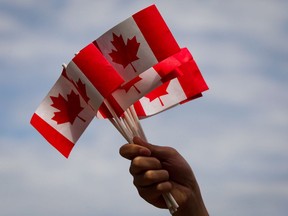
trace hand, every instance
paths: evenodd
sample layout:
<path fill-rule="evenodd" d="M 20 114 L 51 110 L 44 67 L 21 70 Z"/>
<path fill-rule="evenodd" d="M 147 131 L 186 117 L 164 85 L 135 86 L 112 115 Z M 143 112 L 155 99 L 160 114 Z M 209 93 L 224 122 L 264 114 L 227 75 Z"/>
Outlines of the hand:
<path fill-rule="evenodd" d="M 120 149 L 120 154 L 125 158 L 131 160 L 130 172 L 134 179 L 134 184 L 136 187 L 140 196 L 149 203 L 159 208 L 167 208 L 162 195 L 164 193 L 170 192 L 175 199 L 179 206 L 178 210 L 172 216 L 207 216 L 208 214 L 204 204 L 198 184 L 191 168 L 184 158 L 174 149 L 170 147 L 163 147 L 150 144 L 137 137 L 133 139 L 134 144 L 125 144 Z"/>

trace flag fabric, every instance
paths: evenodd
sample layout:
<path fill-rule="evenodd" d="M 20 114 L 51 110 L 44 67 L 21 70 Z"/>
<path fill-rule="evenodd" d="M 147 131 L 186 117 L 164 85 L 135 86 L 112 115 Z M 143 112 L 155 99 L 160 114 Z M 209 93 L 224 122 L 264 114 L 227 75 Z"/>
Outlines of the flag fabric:
<path fill-rule="evenodd" d="M 164 83 L 170 80 L 179 76 L 183 75 L 180 69 L 181 65 L 185 64 L 191 60 L 192 56 L 187 48 L 183 48 L 177 53 L 171 56 L 156 64 L 152 67 L 142 73 L 123 85 L 119 88 L 114 91 L 107 99 L 114 108 L 114 110 L 119 116 L 133 104 L 145 95 L 150 92 L 159 87 Z M 109 113 L 103 114 L 103 110 L 100 110 L 101 116 L 109 117 Z"/>
<path fill-rule="evenodd" d="M 125 81 L 129 81 L 159 62 L 180 51 L 180 48 L 165 22 L 155 5 L 152 5 L 138 12 L 109 30 L 93 42 L 103 54 L 103 55 L 118 72 L 122 76 Z"/>
<path fill-rule="evenodd" d="M 157 114 L 175 106 L 179 104 L 182 104 L 202 96 L 202 92 L 203 92 L 209 89 L 198 67 L 192 57 L 189 62 L 182 64 L 178 69 L 181 71 L 182 75 L 170 80 L 166 82 L 162 85 L 149 93 L 133 104 L 139 118 L 145 118 Z"/>
<path fill-rule="evenodd" d="M 87 104 L 77 89 L 81 89 L 81 82 L 75 83 L 73 84 L 66 76 L 64 69 L 63 72 L 55 84 L 44 99 L 31 118 L 31 123 L 45 139 L 67 158 L 75 144 L 95 115 L 92 109 Z"/>
<path fill-rule="evenodd" d="M 63 71 L 59 79 L 45 98 L 36 111 L 31 120 L 31 124 L 57 149 L 66 157 L 68 157 L 73 147 L 93 118 L 106 97 L 123 83 L 123 80 L 111 65 L 107 61 L 95 46 L 94 44 L 89 44 L 77 54 Z"/>
<path fill-rule="evenodd" d="M 74 81 L 81 80 L 87 87 L 87 95 L 89 99 L 88 103 L 94 111 L 96 113 L 107 97 L 118 88 L 119 88 L 124 81 L 122 77 L 119 74 L 111 65 L 93 43 L 90 43 L 77 54 L 67 66 L 66 70 L 68 78 Z"/>

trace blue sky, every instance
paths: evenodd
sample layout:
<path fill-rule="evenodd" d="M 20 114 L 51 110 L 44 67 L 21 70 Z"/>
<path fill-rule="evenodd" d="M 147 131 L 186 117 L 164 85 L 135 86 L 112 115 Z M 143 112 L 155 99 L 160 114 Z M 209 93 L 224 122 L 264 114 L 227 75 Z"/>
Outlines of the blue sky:
<path fill-rule="evenodd" d="M 61 64 L 69 62 L 73 54 L 115 25 L 146 6 L 155 3 L 180 45 L 188 47 L 202 72 L 210 88 L 202 98 L 178 107 L 143 121 L 143 127 L 150 142 L 161 145 L 170 145 L 180 151 L 191 165 L 197 177 L 208 209 L 211 215 L 234 216 L 242 215 L 283 216 L 288 213 L 288 84 L 288 16 L 287 12 L 288 2 L 283 0 L 249 1 L 220 0 L 146 1 L 100 1 L 84 0 L 80 1 L 8 0 L 0 0 L 0 97 L 1 103 L 0 122 L 0 203 L 1 215 L 5 216 L 28 215 L 32 216 L 95 215 L 169 215 L 167 211 L 154 208 L 141 199 L 134 188 L 128 170 L 129 162 L 119 156 L 118 149 L 125 141 L 108 121 L 95 119 L 80 139 L 68 160 L 64 158 L 39 135 L 29 124 L 31 115 L 57 79 L 61 71 Z"/>

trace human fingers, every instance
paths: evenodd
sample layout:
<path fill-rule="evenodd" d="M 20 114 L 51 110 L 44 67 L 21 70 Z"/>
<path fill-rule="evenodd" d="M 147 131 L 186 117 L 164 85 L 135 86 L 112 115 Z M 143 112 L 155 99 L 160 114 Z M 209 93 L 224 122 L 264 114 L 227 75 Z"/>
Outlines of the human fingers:
<path fill-rule="evenodd" d="M 158 170 L 162 168 L 161 162 L 156 158 L 152 157 L 138 156 L 131 161 L 130 170 L 129 170 L 132 175 L 138 175 L 138 174 L 146 172 L 148 170 Z"/>
<path fill-rule="evenodd" d="M 190 184 L 191 180 L 195 180 L 195 177 L 192 170 L 190 166 L 184 158 L 178 152 L 178 151 L 171 147 L 159 146 L 148 143 L 136 136 L 133 140 L 134 143 L 140 146 L 142 146 L 150 150 L 151 152 L 151 157 L 155 157 L 156 158 L 161 162 L 162 166 L 162 168 L 168 171 L 170 175 L 170 180 L 178 182 L 184 185 Z"/>
<path fill-rule="evenodd" d="M 172 189 L 172 185 L 169 181 L 165 181 L 158 184 L 155 184 L 148 187 L 136 187 L 140 196 L 145 200 L 155 206 L 161 208 L 167 208 L 166 204 L 162 196 L 165 193 L 167 193 L 171 191 Z"/>
<path fill-rule="evenodd" d="M 152 186 L 152 185 L 157 184 L 168 181 L 169 179 L 169 175 L 168 171 L 164 170 L 149 170 L 141 174 L 135 175 L 134 176 L 133 184 L 138 188 L 139 186 L 140 188 Z"/>
<path fill-rule="evenodd" d="M 126 144 L 122 146 L 121 146 L 119 150 L 120 155 L 125 158 L 131 160 L 138 156 L 149 156 L 151 155 L 151 151 L 147 148 L 146 147 L 135 144 Z"/>

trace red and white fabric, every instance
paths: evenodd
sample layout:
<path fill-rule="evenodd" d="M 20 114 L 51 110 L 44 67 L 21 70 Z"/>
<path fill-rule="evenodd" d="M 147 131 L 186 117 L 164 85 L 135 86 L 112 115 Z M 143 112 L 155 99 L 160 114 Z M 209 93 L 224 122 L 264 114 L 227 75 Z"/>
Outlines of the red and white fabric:
<path fill-rule="evenodd" d="M 52 145 L 62 154 L 66 157 L 68 157 L 72 149 L 79 138 L 96 114 L 91 109 L 87 104 L 80 94 L 77 89 L 70 80 L 66 78 L 65 73 L 62 73 L 60 77 L 44 99 L 33 115 L 31 119 L 31 123 L 46 140 Z M 71 105 L 72 102 L 77 109 L 73 115 L 73 108 Z M 54 106 L 57 100 L 59 105 L 60 110 Z"/>
<path fill-rule="evenodd" d="M 198 67 L 192 58 L 190 61 L 181 65 L 181 66 L 177 69 L 181 71 L 182 75 L 175 78 L 165 83 L 159 87 L 152 91 L 147 94 L 134 104 L 135 109 L 137 114 L 140 118 L 145 118 L 157 114 L 175 106 L 179 104 L 182 104 L 188 101 L 202 96 L 202 92 L 208 90 L 208 87 Z"/>
<path fill-rule="evenodd" d="M 109 30 L 93 42 L 98 48 L 104 56 L 121 76 L 126 81 L 122 84 L 122 88 L 116 90 L 108 100 L 112 105 L 118 115 L 143 96 L 163 83 L 163 74 L 161 75 L 153 66 L 178 53 L 181 52 L 180 48 L 161 15 L 154 4 L 140 11 L 124 21 Z M 105 116 L 105 108 L 101 109 L 97 116 L 101 117 Z M 171 67 L 175 67 L 175 65 L 171 65 Z M 128 85 L 132 88 L 127 88 Z"/>
<path fill-rule="evenodd" d="M 113 92 L 120 87 L 124 80 L 119 74 L 111 65 L 93 43 L 91 43 L 81 50 L 72 60 L 67 66 L 66 71 L 68 77 L 72 80 L 76 81 L 80 79 L 84 82 L 87 87 L 87 94 L 90 100 L 89 99 L 88 103 L 96 113 L 99 109 L 99 108 L 103 103 L 105 98 L 106 98 Z"/>
<path fill-rule="evenodd" d="M 119 116 L 133 104 L 148 93 L 159 87 L 168 81 L 172 79 L 183 75 L 183 72 L 181 70 L 182 65 L 187 63 L 193 59 L 188 49 L 184 48 L 177 53 L 171 56 L 156 64 L 133 79 L 131 81 L 127 82 L 111 94 L 107 99 L 114 109 Z"/>
<path fill-rule="evenodd" d="M 38 108 L 32 118 L 31 123 L 48 141 L 66 157 L 68 157 L 73 147 L 93 118 L 106 97 L 109 95 L 123 83 L 123 80 L 111 65 L 107 61 L 95 46 L 94 44 L 89 44 L 77 54 L 63 71 L 60 77 Z"/>

